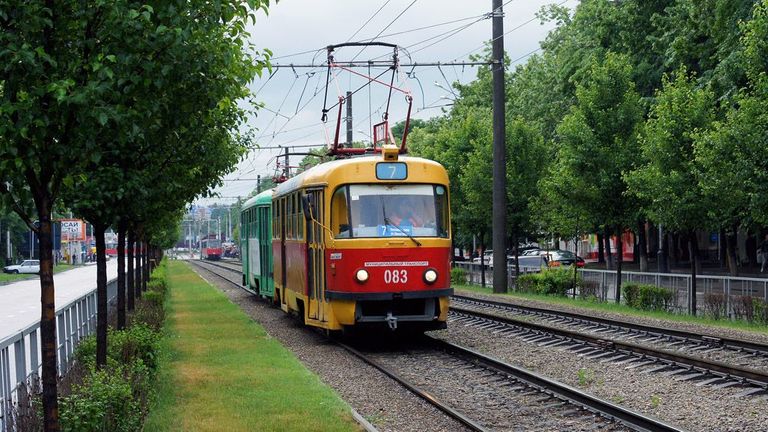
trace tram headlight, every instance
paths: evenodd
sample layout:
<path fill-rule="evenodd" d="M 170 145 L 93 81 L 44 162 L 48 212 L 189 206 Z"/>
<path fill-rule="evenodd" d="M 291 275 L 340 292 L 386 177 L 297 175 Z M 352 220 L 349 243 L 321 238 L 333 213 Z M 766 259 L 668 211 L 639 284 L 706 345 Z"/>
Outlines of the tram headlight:
<path fill-rule="evenodd" d="M 428 284 L 432 284 L 437 280 L 438 276 L 436 270 L 432 269 L 427 269 L 424 273 L 423 277 L 425 282 Z"/>
<path fill-rule="evenodd" d="M 364 269 L 360 269 L 356 271 L 355 276 L 356 280 L 360 283 L 363 283 L 367 281 L 369 277 L 368 271 Z"/>

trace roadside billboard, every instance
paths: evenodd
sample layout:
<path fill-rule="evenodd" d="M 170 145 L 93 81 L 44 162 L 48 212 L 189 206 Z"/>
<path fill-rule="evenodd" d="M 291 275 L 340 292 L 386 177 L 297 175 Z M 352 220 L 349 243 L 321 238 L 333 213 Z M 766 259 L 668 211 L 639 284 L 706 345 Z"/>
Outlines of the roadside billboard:
<path fill-rule="evenodd" d="M 60 219 L 61 227 L 61 241 L 85 241 L 85 224 L 83 220 L 75 219 Z"/>

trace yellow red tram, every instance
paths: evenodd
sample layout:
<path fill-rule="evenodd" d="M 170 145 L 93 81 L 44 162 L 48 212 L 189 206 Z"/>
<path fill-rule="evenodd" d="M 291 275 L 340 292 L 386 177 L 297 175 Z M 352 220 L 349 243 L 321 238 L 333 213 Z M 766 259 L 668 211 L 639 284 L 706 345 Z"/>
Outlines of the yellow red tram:
<path fill-rule="evenodd" d="M 354 326 L 377 325 L 397 329 L 427 330 L 445 327 L 449 303 L 451 243 L 448 178 L 445 169 L 435 161 L 399 155 L 400 149 L 393 145 L 384 145 L 378 154 L 337 160 L 319 165 L 279 185 L 272 196 L 272 241 L 275 299 L 284 311 L 301 316 L 306 324 L 330 330 L 340 330 Z"/>

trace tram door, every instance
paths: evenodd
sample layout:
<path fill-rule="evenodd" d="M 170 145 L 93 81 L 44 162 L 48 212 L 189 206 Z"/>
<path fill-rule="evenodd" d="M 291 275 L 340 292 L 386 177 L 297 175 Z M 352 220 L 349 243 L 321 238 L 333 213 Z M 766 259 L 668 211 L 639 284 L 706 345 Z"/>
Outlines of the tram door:
<path fill-rule="evenodd" d="M 308 268 L 307 275 L 308 290 L 310 307 L 308 313 L 310 319 L 324 321 L 324 287 L 325 283 L 324 264 L 324 238 L 322 225 L 325 225 L 324 216 L 324 194 L 322 189 L 307 191 L 307 196 L 314 221 L 310 221 L 307 225 L 306 231 Z"/>
<path fill-rule="evenodd" d="M 288 216 L 286 216 L 286 208 L 287 198 L 282 198 L 279 202 L 279 216 L 281 219 L 280 245 L 281 263 L 281 280 L 280 301 L 282 309 L 287 312 L 287 297 L 286 293 L 287 289 L 287 277 L 288 267 L 286 259 L 286 221 L 288 220 Z"/>

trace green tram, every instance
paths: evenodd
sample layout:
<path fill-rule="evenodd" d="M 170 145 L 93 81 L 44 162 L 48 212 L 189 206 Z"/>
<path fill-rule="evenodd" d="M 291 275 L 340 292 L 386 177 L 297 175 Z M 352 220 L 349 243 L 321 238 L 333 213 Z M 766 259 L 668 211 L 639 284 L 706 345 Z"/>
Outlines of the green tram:
<path fill-rule="evenodd" d="M 241 256 L 244 288 L 252 293 L 272 299 L 274 296 L 272 246 L 271 205 L 273 189 L 259 193 L 244 203 L 241 212 Z"/>

